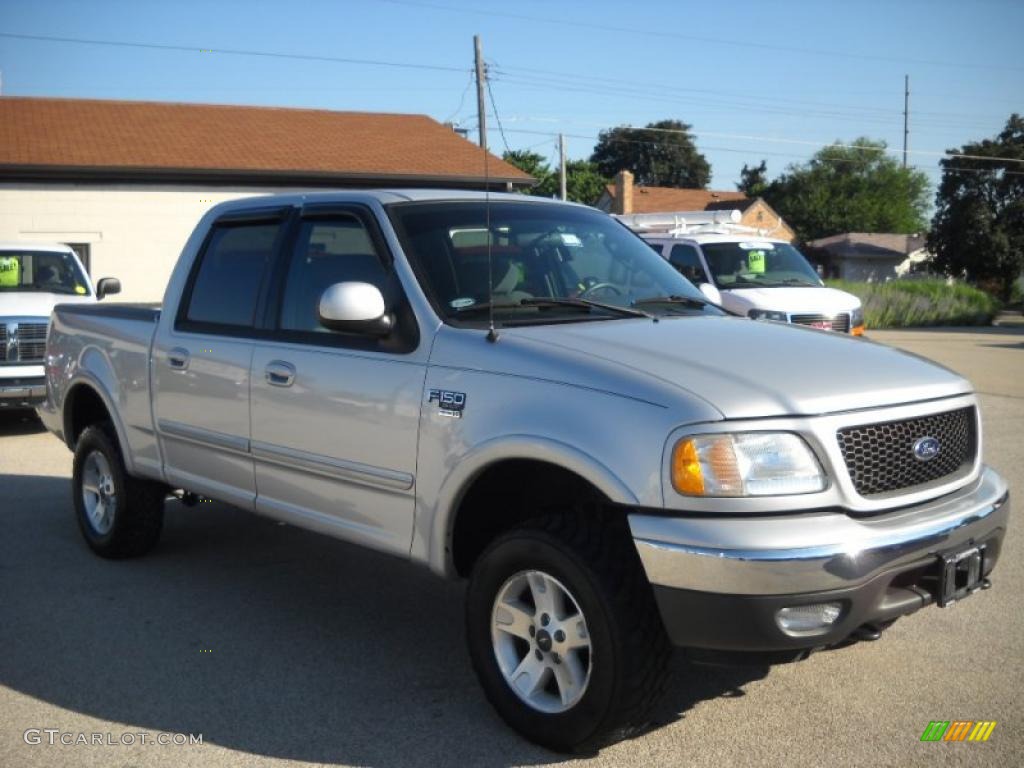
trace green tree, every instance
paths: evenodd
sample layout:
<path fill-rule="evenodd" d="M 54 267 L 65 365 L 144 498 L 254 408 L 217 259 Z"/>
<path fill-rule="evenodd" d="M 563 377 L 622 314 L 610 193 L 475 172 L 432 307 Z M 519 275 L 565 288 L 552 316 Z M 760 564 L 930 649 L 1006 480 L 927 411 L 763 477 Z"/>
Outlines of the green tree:
<path fill-rule="evenodd" d="M 601 175 L 611 178 L 623 170 L 632 171 L 638 184 L 685 188 L 705 188 L 711 179 L 711 168 L 705 157 L 697 149 L 689 132 L 691 126 L 677 120 L 664 120 L 648 124 L 645 128 L 619 127 L 601 131 L 590 159 Z"/>
<path fill-rule="evenodd" d="M 922 171 L 901 167 L 899 162 L 887 154 L 885 142 L 859 138 L 849 145 L 836 143 L 820 150 L 806 164 L 790 166 L 787 171 L 766 187 L 762 195 L 785 219 L 805 241 L 850 231 L 912 233 L 925 229 L 929 189 L 927 177 Z"/>
<path fill-rule="evenodd" d="M 948 274 L 966 277 L 969 281 L 988 280 L 997 281 L 1003 301 L 1010 301 L 1014 281 L 1024 272 L 1024 164 L 1024 118 L 1014 112 L 997 138 L 967 144 L 949 154 L 998 158 L 993 160 L 951 156 L 940 161 L 943 173 L 936 199 L 936 211 L 928 238 L 928 247 L 935 255 L 935 265 Z"/>
<path fill-rule="evenodd" d="M 569 160 L 566 165 L 566 174 L 567 200 L 592 205 L 597 201 L 609 181 L 598 172 L 594 164 L 586 160 Z M 503 159 L 533 176 L 539 182 L 525 192 L 531 195 L 550 198 L 559 196 L 560 184 L 558 172 L 550 168 L 542 155 L 528 150 L 514 150 L 504 153 Z"/>
<path fill-rule="evenodd" d="M 740 173 L 740 181 L 736 186 L 738 191 L 742 192 L 750 198 L 762 197 L 768 186 L 766 161 L 762 160 L 758 166 L 748 167 L 745 163 Z"/>
<path fill-rule="evenodd" d="M 566 174 L 567 198 L 572 201 L 594 206 L 609 183 L 609 179 L 599 172 L 596 165 L 588 160 L 569 160 L 566 165 Z M 558 179 L 556 173 L 555 180 L 557 186 Z"/>

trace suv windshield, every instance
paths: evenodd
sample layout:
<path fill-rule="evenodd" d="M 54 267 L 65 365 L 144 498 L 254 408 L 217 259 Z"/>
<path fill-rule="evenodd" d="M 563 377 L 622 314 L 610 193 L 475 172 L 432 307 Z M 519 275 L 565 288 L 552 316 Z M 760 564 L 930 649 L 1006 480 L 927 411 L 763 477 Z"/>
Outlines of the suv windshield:
<path fill-rule="evenodd" d="M 88 283 L 76 261 L 71 254 L 60 252 L 36 251 L 0 251 L 0 293 L 23 292 L 39 292 L 74 295 L 89 295 Z"/>
<path fill-rule="evenodd" d="M 484 201 L 396 204 L 388 208 L 405 250 L 430 299 L 443 318 L 477 324 L 487 323 L 487 311 L 493 308 L 495 323 L 508 324 L 604 319 L 651 314 L 721 314 L 706 302 L 701 293 L 636 235 L 603 213 L 581 207 L 524 201 L 520 202 L 500 201 L 486 205 Z"/>
<path fill-rule="evenodd" d="M 790 244 L 754 240 L 742 242 L 703 243 L 701 247 L 716 285 L 722 289 L 755 287 L 806 286 L 820 287 L 824 284 L 802 254 Z"/>

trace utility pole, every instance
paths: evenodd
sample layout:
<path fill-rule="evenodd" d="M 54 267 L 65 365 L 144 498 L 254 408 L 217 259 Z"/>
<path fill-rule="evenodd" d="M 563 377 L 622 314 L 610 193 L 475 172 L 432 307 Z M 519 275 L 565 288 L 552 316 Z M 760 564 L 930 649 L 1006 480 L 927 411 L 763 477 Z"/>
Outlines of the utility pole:
<path fill-rule="evenodd" d="M 560 199 L 564 201 L 567 199 L 567 175 L 566 160 L 565 139 L 564 134 L 560 133 L 559 138 L 560 172 L 559 170 L 560 184 Z"/>
<path fill-rule="evenodd" d="M 484 90 L 486 79 L 486 72 L 482 54 L 482 49 L 479 35 L 474 35 L 475 76 L 476 80 L 479 138 L 479 144 L 486 152 L 487 146 L 485 97 Z"/>
<path fill-rule="evenodd" d="M 905 75 L 904 114 L 903 161 L 903 168 L 907 168 L 908 139 L 909 133 L 909 75 Z"/>

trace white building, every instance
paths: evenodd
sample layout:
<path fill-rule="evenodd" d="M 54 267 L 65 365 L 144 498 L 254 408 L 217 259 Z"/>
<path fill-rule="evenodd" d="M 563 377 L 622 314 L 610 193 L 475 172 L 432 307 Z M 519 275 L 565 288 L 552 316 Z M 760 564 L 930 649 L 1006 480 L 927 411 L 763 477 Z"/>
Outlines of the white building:
<path fill-rule="evenodd" d="M 92 277 L 119 277 L 125 301 L 159 301 L 176 258 L 199 218 L 215 203 L 238 197 L 314 187 L 446 187 L 503 189 L 532 184 L 534 179 L 491 155 L 486 182 L 482 150 L 427 116 L 210 105 L 2 97 L 0 101 L 0 240 L 56 241 L 69 244 L 79 252 Z"/>

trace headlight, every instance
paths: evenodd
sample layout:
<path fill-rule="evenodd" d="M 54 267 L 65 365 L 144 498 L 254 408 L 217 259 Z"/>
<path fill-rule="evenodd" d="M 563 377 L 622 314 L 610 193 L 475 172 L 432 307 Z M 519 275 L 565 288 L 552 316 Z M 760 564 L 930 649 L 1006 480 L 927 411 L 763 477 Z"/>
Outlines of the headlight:
<path fill-rule="evenodd" d="M 815 456 L 805 441 L 792 433 L 738 433 L 689 436 L 677 442 L 673 449 L 671 467 L 672 485 L 679 494 L 694 496 L 762 496 L 812 493 L 824 490 L 827 484 L 825 476 Z"/>
<path fill-rule="evenodd" d="M 864 312 L 862 307 L 858 307 L 851 312 L 851 332 L 857 335 L 864 332 L 863 331 L 865 324 Z"/>
<path fill-rule="evenodd" d="M 787 312 L 758 309 L 752 309 L 748 311 L 748 317 L 757 320 L 768 320 L 782 322 L 788 322 L 788 317 Z"/>

